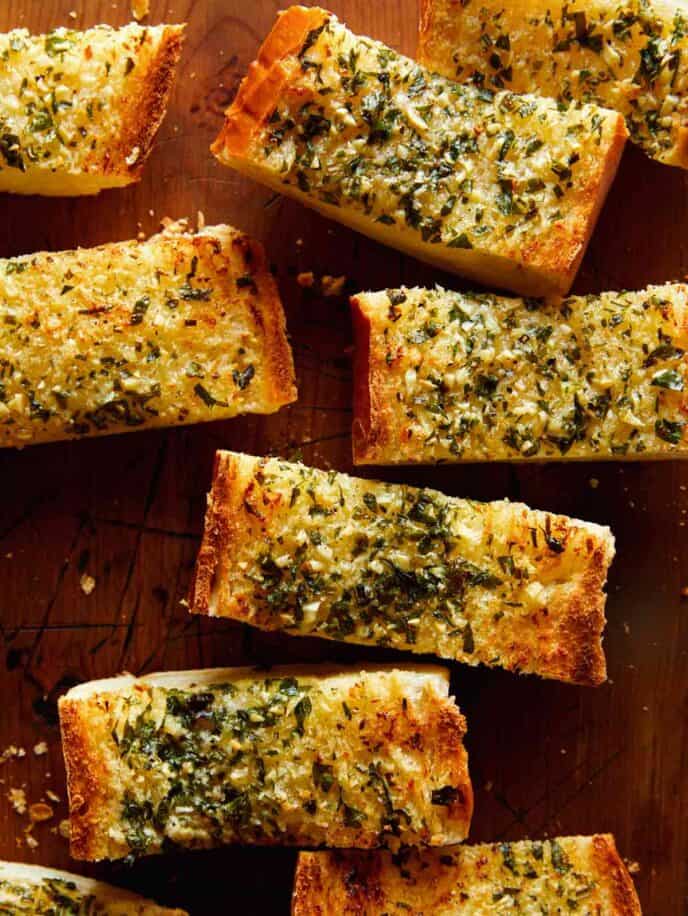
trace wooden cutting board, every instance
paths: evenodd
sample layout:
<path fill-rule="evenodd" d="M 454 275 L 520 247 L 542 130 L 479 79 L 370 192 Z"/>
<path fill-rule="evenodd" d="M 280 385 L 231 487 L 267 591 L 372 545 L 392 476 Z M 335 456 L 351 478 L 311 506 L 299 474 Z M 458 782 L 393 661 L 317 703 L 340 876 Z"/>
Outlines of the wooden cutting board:
<path fill-rule="evenodd" d="M 267 0 L 152 0 L 149 22 L 188 21 L 185 51 L 170 109 L 140 185 L 82 201 L 0 197 L 0 256 L 91 245 L 153 232 L 162 217 L 205 215 L 207 224 L 226 220 L 262 239 L 276 268 L 295 350 L 300 396 L 298 403 L 270 418 L 249 418 L 191 428 L 0 452 L 0 754 L 11 745 L 26 752 L 0 763 L 0 857 L 69 868 L 68 846 L 56 828 L 66 814 L 64 777 L 56 718 L 57 696 L 78 681 L 119 672 L 310 660 L 404 659 L 396 654 L 250 631 L 231 623 L 190 618 L 182 605 L 197 549 L 214 451 L 219 447 L 302 458 L 311 465 L 350 471 L 351 338 L 346 297 L 324 299 L 298 287 L 299 271 L 347 276 L 350 290 L 440 282 L 458 288 L 458 282 L 306 211 L 219 166 L 207 151 L 227 105 L 281 4 Z M 599 689 L 584 689 L 454 665 L 453 689 L 470 725 L 468 743 L 477 804 L 471 839 L 488 841 L 612 830 L 623 856 L 640 864 L 635 878 L 646 914 L 688 913 L 688 620 L 681 590 L 688 585 L 688 464 L 607 464 L 388 470 L 385 478 L 435 486 L 449 493 L 483 499 L 511 497 L 538 507 L 612 525 L 619 552 L 611 572 L 606 643 L 611 681 Z M 628 149 L 576 284 L 575 291 L 590 292 L 681 279 L 688 269 L 688 177 Z M 295 854 L 291 851 L 231 849 L 80 871 L 115 881 L 197 913 L 287 914 Z M 123 24 L 131 17 L 127 0 L 4 0 L 0 6 L 0 29 Z M 352 27 L 413 54 L 416 28 L 415 0 L 332 0 L 331 8 Z M 26 834 L 28 816 L 17 814 L 8 797 L 11 788 L 24 788 L 28 803 L 49 800 L 55 815 Z M 96 580 L 90 595 L 80 586 L 86 575 Z"/>

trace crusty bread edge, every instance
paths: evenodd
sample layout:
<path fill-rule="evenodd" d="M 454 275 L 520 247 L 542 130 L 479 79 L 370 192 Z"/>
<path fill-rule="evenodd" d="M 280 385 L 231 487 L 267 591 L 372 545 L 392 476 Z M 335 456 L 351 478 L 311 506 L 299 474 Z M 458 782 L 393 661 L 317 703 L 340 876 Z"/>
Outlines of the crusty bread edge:
<path fill-rule="evenodd" d="M 127 183 L 135 182 L 140 179 L 159 128 L 165 115 L 184 41 L 185 25 L 163 25 L 161 39 L 157 53 L 151 61 L 138 92 L 131 96 L 122 118 L 123 130 L 116 139 L 115 155 L 105 163 L 104 173 L 109 176 L 120 175 L 127 177 Z M 138 155 L 135 162 L 129 165 L 127 159 L 134 149 L 138 149 Z"/>
<path fill-rule="evenodd" d="M 73 883 L 80 892 L 95 896 L 98 901 L 103 900 L 110 902 L 139 904 L 150 907 L 149 914 L 155 913 L 161 916 L 189 916 L 185 910 L 163 907 L 150 900 L 128 890 L 94 879 L 57 869 L 8 861 L 0 859 L 0 881 L 7 880 L 30 884 L 37 884 L 45 880 L 55 880 Z"/>
<path fill-rule="evenodd" d="M 258 289 L 258 308 L 252 310 L 254 323 L 262 333 L 264 341 L 264 365 L 268 398 L 263 413 L 269 413 L 297 400 L 298 394 L 296 385 L 293 355 L 287 336 L 286 317 L 275 279 L 272 275 L 263 245 L 240 231 L 232 242 L 243 249 L 244 255 L 250 257 L 254 270 L 253 276 Z"/>
<path fill-rule="evenodd" d="M 63 754 L 65 763 L 69 810 L 70 834 L 70 854 L 74 859 L 84 861 L 98 861 L 109 857 L 109 845 L 107 835 L 107 825 L 109 821 L 108 802 L 108 792 L 110 777 L 104 758 L 93 738 L 92 726 L 88 719 L 87 709 L 79 700 L 71 699 L 68 695 L 60 698 L 58 705 Z"/>
<path fill-rule="evenodd" d="M 593 849 L 593 862 L 596 870 L 601 874 L 607 875 L 609 880 L 609 887 L 613 908 L 611 916 L 642 916 L 642 910 L 632 878 L 618 852 L 614 836 L 610 834 L 597 834 L 592 837 Z"/>

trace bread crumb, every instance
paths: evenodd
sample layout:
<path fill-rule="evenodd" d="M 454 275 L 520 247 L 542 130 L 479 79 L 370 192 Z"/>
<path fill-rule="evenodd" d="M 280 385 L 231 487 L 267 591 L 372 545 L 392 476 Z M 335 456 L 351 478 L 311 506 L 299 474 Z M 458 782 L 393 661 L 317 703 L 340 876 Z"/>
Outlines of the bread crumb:
<path fill-rule="evenodd" d="M 324 275 L 321 280 L 323 296 L 328 297 L 341 295 L 347 279 L 345 275 L 337 277 L 333 277 L 329 275 Z"/>
<path fill-rule="evenodd" d="M 26 756 L 26 750 L 22 747 L 18 747 L 10 744 L 0 755 L 0 764 L 12 758 L 22 758 Z"/>
<path fill-rule="evenodd" d="M 204 212 L 198 209 L 197 214 L 197 230 L 200 231 L 204 229 L 206 224 Z"/>
<path fill-rule="evenodd" d="M 308 271 L 299 273 L 296 278 L 298 285 L 304 288 L 312 288 L 315 284 L 315 277 L 313 271 Z"/>
<path fill-rule="evenodd" d="M 631 630 L 628 621 L 623 621 L 623 626 L 624 632 L 626 635 L 630 635 Z"/>
<path fill-rule="evenodd" d="M 46 795 L 49 800 L 56 804 L 61 802 L 61 797 L 51 790 L 46 790 Z"/>
<path fill-rule="evenodd" d="M 593 477 L 589 479 L 589 486 L 593 489 L 597 489 L 599 486 L 599 479 Z"/>
<path fill-rule="evenodd" d="M 25 835 L 25 841 L 28 848 L 33 849 L 37 848 L 39 844 L 37 840 L 31 834 L 27 833 Z"/>
<path fill-rule="evenodd" d="M 27 809 L 27 803 L 25 791 L 21 788 L 10 788 L 7 796 L 13 808 L 17 814 L 22 815 L 26 813 Z"/>
<path fill-rule="evenodd" d="M 78 13 L 74 10 L 72 10 L 68 12 L 68 17 L 72 19 L 77 19 Z"/>
<path fill-rule="evenodd" d="M 96 584 L 96 579 L 88 574 L 84 573 L 81 577 L 80 582 L 80 586 L 83 593 L 88 596 L 94 591 Z"/>
<path fill-rule="evenodd" d="M 33 752 L 35 756 L 42 756 L 47 754 L 48 748 L 47 742 L 42 741 L 33 746 Z"/>
<path fill-rule="evenodd" d="M 63 819 L 59 824 L 57 830 L 58 834 L 65 839 L 69 840 L 70 836 L 70 823 L 68 819 Z"/>
<path fill-rule="evenodd" d="M 138 21 L 142 20 L 149 14 L 150 8 L 149 0 L 132 0 L 131 5 L 131 11 L 134 18 Z"/>
<path fill-rule="evenodd" d="M 33 822 L 42 822 L 51 819 L 54 814 L 53 808 L 45 802 L 39 802 L 30 805 L 28 810 L 30 819 Z"/>

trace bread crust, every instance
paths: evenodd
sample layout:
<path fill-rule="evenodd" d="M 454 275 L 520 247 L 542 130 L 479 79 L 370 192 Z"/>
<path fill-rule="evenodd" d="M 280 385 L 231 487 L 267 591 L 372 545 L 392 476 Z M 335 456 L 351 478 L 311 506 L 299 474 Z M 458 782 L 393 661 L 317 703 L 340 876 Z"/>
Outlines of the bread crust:
<path fill-rule="evenodd" d="M 220 161 L 282 193 L 288 194 L 302 203 L 371 237 L 438 266 L 478 281 L 532 295 L 565 294 L 572 283 L 592 233 L 603 202 L 619 163 L 627 135 L 623 118 L 616 116 L 613 134 L 587 174 L 568 219 L 556 223 L 543 235 L 537 235 L 525 244 L 513 244 L 500 251 L 485 248 L 467 251 L 447 244 L 427 244 L 402 228 L 391 228 L 382 221 L 369 219 L 349 206 L 336 206 L 290 183 L 283 183 L 254 160 L 251 149 L 281 98 L 302 90 L 292 84 L 302 69 L 298 55 L 313 35 L 332 15 L 318 8 L 292 7 L 281 15 L 260 49 L 257 60 L 252 63 L 233 103 L 227 110 L 225 124 L 211 148 Z"/>
<path fill-rule="evenodd" d="M 130 97 L 123 120 L 125 128 L 118 139 L 115 156 L 103 163 L 103 173 L 126 176 L 127 184 L 140 180 L 154 141 L 166 112 L 184 42 L 185 25 L 166 25 L 156 54 L 138 87 L 138 91 Z M 127 161 L 136 148 L 139 152 L 136 161 L 131 164 Z"/>
<path fill-rule="evenodd" d="M 684 457 L 688 442 L 688 423 L 682 428 L 680 440 L 670 445 L 651 429 L 657 415 L 639 429 L 645 440 L 642 448 L 617 453 L 599 433 L 593 416 L 593 432 L 564 453 L 543 437 L 538 443 L 543 447 L 527 455 L 502 440 L 486 439 L 468 432 L 462 452 L 455 453 L 434 443 L 425 446 L 424 439 L 437 432 L 441 422 L 432 419 L 404 393 L 404 368 L 410 364 L 412 348 L 399 343 L 416 325 L 401 321 L 401 310 L 392 318 L 381 306 L 383 293 L 360 293 L 350 298 L 354 336 L 352 449 L 354 465 L 395 465 L 500 461 L 519 462 L 609 460 L 666 460 Z M 687 304 L 688 288 L 683 284 L 667 284 L 632 293 L 604 293 L 597 296 L 570 297 L 565 301 L 577 326 L 592 310 L 590 303 L 596 301 L 600 317 L 615 298 L 624 298 L 631 306 L 658 299 L 662 302 L 660 329 L 679 348 L 685 350 L 688 344 Z M 427 341 L 414 359 L 420 378 L 425 382 L 429 373 L 425 363 L 442 376 L 465 368 L 461 357 L 436 347 L 435 341 Z M 509 335 L 508 321 L 525 314 L 523 300 L 484 296 L 493 322 Z M 518 396 L 511 391 L 503 397 L 502 410 L 492 428 L 505 434 L 505 416 L 531 398 L 529 370 L 513 366 L 514 377 L 525 384 Z M 607 373 L 606 359 L 617 358 L 618 337 L 610 327 L 602 342 L 599 333 L 589 361 L 581 363 L 582 367 Z M 642 368 L 648 352 L 655 346 L 655 331 L 641 327 L 629 332 L 625 353 Z M 461 301 L 461 294 L 434 290 L 405 289 L 387 291 L 387 298 L 396 293 L 403 294 L 414 305 L 417 296 L 445 305 Z M 688 395 L 670 392 L 666 415 L 676 423 L 688 414 Z M 543 302 L 542 330 L 547 331 L 546 320 L 559 319 L 559 299 Z M 647 374 L 635 384 L 635 391 L 653 391 L 652 402 L 658 404 L 658 388 L 647 388 L 653 370 L 642 369 Z M 467 356 L 465 363 L 472 365 L 472 375 L 498 368 L 498 361 L 488 359 L 484 366 Z M 684 389 L 688 387 L 688 356 L 677 362 L 672 355 L 672 367 L 682 376 Z M 458 420 L 464 407 L 453 414 L 451 406 L 442 417 L 443 422 Z M 480 294 L 466 294 L 468 300 L 480 301 Z M 504 342 L 505 356 L 509 357 L 509 345 Z M 619 422 L 617 431 L 623 431 L 623 423 Z M 629 317 L 628 329 L 635 327 Z M 456 389 L 447 389 L 452 397 Z"/>
<path fill-rule="evenodd" d="M 90 721 L 86 714 L 86 708 L 78 702 L 62 697 L 59 704 L 60 725 L 68 794 L 70 831 L 70 853 L 73 858 L 84 861 L 95 861 L 107 856 L 107 826 L 110 814 L 109 789 L 111 774 L 94 733 L 97 723 Z"/>
<path fill-rule="evenodd" d="M 534 525 L 548 530 L 566 546 L 567 572 L 558 571 L 558 553 L 550 560 L 540 553 L 536 575 L 545 583 L 562 580 L 545 600 L 546 606 L 521 619 L 521 631 L 510 636 L 505 628 L 498 664 L 508 670 L 529 672 L 571 683 L 594 686 L 605 682 L 606 663 L 601 641 L 605 623 L 605 585 L 608 568 L 614 556 L 614 540 L 609 530 L 595 525 L 579 530 L 575 520 L 536 513 L 521 504 L 493 504 L 491 514 L 484 520 L 485 531 L 501 531 L 511 544 L 529 543 Z M 292 635 L 308 635 L 374 645 L 376 640 L 358 634 L 334 635 L 322 627 L 314 630 L 284 623 L 277 608 L 268 614 L 259 592 L 244 581 L 235 564 L 241 560 L 251 576 L 251 545 L 262 551 L 276 529 L 285 532 L 280 497 L 261 485 L 261 477 L 270 462 L 221 451 L 216 456 L 213 480 L 208 502 L 204 534 L 190 591 L 189 604 L 192 613 L 228 617 L 268 630 L 286 628 Z M 399 642 L 390 629 L 387 644 L 397 648 L 452 657 L 436 641 L 433 645 Z M 288 523 L 298 529 L 304 520 L 296 515 Z M 477 665 L 475 658 L 459 653 L 459 660 Z M 527 638 L 523 629 L 526 620 L 534 629 Z M 341 475 L 343 489 L 349 487 L 347 475 Z M 289 548 L 283 543 L 279 549 L 289 557 Z"/>
<path fill-rule="evenodd" d="M 441 916 L 483 916 L 493 902 L 492 889 L 501 890 L 503 878 L 496 863 L 505 844 L 475 846 L 448 847 L 444 850 L 429 850 L 411 854 L 410 862 L 396 863 L 385 852 L 363 853 L 353 851 L 301 852 L 298 859 L 292 898 L 292 916 L 382 916 L 397 908 L 414 916 L 431 913 Z M 591 837 L 566 837 L 555 841 L 574 862 L 579 884 L 585 879 L 595 882 L 595 911 L 606 916 L 641 916 L 641 909 L 632 880 L 617 851 L 612 835 L 595 835 Z M 523 876 L 517 872 L 510 876 L 509 883 L 517 889 L 529 887 Z M 528 902 L 546 904 L 556 901 L 539 899 L 536 882 L 529 891 Z M 508 844 L 518 857 L 519 848 L 528 846 L 528 842 Z M 556 885 L 561 879 L 554 867 L 550 869 Z"/>

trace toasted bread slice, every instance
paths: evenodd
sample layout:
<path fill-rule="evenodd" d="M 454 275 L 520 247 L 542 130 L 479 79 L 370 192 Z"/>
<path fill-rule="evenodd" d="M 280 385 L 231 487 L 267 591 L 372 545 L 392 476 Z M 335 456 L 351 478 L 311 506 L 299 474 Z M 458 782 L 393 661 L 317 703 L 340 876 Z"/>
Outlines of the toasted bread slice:
<path fill-rule="evenodd" d="M 236 619 L 262 628 L 432 654 L 476 665 L 480 663 L 582 684 L 598 684 L 605 679 L 605 661 L 600 639 L 604 626 L 604 583 L 615 548 L 610 529 L 506 502 L 481 503 L 449 497 L 436 491 L 364 480 L 283 461 L 218 451 L 203 538 L 190 597 L 191 612 Z"/>
<path fill-rule="evenodd" d="M 535 95 L 521 98 L 484 87 L 463 86 L 437 75 L 378 42 L 352 34 L 330 13 L 317 8 L 292 7 L 282 14 L 261 49 L 226 116 L 225 127 L 211 149 L 222 162 L 378 240 L 431 263 L 479 281 L 531 295 L 567 292 L 570 287 L 627 138 L 623 119 L 616 113 L 594 106 L 577 106 L 561 112 L 555 102 Z"/>
<path fill-rule="evenodd" d="M 0 913 L 10 916 L 29 914 L 33 916 L 54 916 L 72 914 L 79 916 L 96 913 L 100 916 L 188 916 L 183 910 L 165 908 L 132 893 L 92 879 L 40 866 L 27 865 L 11 862 L 0 862 Z"/>
<path fill-rule="evenodd" d="M 55 440 L 222 419 L 242 413 L 270 413 L 296 398 L 293 366 L 280 299 L 261 246 L 230 226 L 216 226 L 192 233 L 177 223 L 145 242 L 129 241 L 92 249 L 30 255 L 0 262 L 0 446 L 18 446 Z"/>
<path fill-rule="evenodd" d="M 146 27 L 133 23 L 117 30 L 103 25 L 81 32 L 59 28 L 46 35 L 32 35 L 24 28 L 0 35 L 0 191 L 56 196 L 93 195 L 106 188 L 126 186 L 139 179 L 161 121 L 164 116 L 182 46 L 184 26 Z"/>
<path fill-rule="evenodd" d="M 547 302 L 415 288 L 360 294 L 352 298 L 356 339 L 353 438 L 354 461 L 358 464 L 399 464 L 474 461 L 631 458 L 648 459 L 683 457 L 688 454 L 688 398 L 688 286 L 671 283 L 637 292 L 607 293 Z"/>
<path fill-rule="evenodd" d="M 591 102 L 619 111 L 625 118 L 631 141 L 651 157 L 667 164 L 688 168 L 688 14 L 681 0 L 630 0 L 622 5 L 615 0 L 483 0 L 479 3 L 467 3 L 460 0 L 422 0 L 418 57 L 425 66 L 458 81 L 522 93 L 536 92 L 553 98 L 565 106 Z"/>
<path fill-rule="evenodd" d="M 396 857 L 384 852 L 300 852 L 293 896 L 292 916 L 390 916 L 397 913 L 412 916 L 484 916 L 497 913 L 560 914 L 574 912 L 587 916 L 640 916 L 641 908 L 630 876 L 620 857 L 612 835 L 573 836 L 540 842 L 529 841 L 448 848 L 441 850 L 408 850 Z"/>
<path fill-rule="evenodd" d="M 316 667 L 258 671 L 247 668 L 165 673 L 137 680 L 129 676 L 88 683 L 72 690 L 59 703 L 69 793 L 71 853 L 76 859 L 97 860 L 160 852 L 167 844 L 203 849 L 231 842 L 366 847 L 403 844 L 445 845 L 466 838 L 472 810 L 472 793 L 463 743 L 466 723 L 448 693 L 448 675 L 444 669 L 430 667 L 333 669 Z"/>

